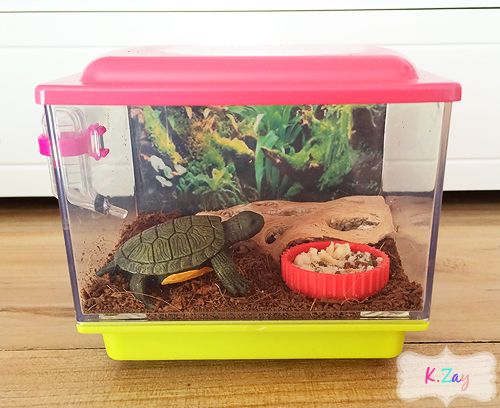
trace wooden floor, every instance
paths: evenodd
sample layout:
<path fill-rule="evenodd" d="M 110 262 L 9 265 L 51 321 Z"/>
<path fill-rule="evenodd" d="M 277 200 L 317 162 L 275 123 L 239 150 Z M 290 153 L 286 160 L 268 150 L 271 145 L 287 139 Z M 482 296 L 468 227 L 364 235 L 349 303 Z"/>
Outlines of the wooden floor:
<path fill-rule="evenodd" d="M 107 358 L 99 336 L 76 334 L 73 310 L 60 224 L 54 200 L 0 200 L 0 407 L 69 407 L 73 406 L 126 407 L 175 406 L 234 407 L 238 406 L 327 407 L 337 406 L 348 407 L 442 407 L 438 399 L 425 399 L 406 405 L 396 396 L 397 374 L 396 360 L 374 360 L 179 362 L 115 362 Z M 446 344 L 456 354 L 488 351 L 500 357 L 500 194 L 447 194 L 442 217 L 430 331 L 407 336 L 405 349 L 431 355 L 439 353 Z M 500 395 L 494 401 L 483 403 L 462 398 L 452 401 L 451 407 L 500 407 Z"/>

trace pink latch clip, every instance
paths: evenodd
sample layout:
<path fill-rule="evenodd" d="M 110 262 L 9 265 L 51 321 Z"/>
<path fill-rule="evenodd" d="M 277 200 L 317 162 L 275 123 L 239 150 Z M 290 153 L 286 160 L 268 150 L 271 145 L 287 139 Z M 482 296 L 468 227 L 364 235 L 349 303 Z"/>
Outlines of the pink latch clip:
<path fill-rule="evenodd" d="M 103 136 L 107 129 L 103 126 L 96 123 L 89 126 L 87 130 L 89 134 L 91 147 L 92 147 L 88 154 L 96 160 L 99 160 L 107 156 L 109 152 L 109 149 L 104 147 L 104 143 Z"/>
<path fill-rule="evenodd" d="M 60 132 L 59 147 L 62 157 L 78 156 L 86 154 L 96 160 L 99 160 L 108 155 L 109 149 L 104 146 L 103 134 L 108 130 L 103 126 L 96 123 L 89 126 L 85 132 Z M 50 142 L 48 136 L 43 134 L 38 137 L 39 151 L 42 155 L 51 156 Z"/>

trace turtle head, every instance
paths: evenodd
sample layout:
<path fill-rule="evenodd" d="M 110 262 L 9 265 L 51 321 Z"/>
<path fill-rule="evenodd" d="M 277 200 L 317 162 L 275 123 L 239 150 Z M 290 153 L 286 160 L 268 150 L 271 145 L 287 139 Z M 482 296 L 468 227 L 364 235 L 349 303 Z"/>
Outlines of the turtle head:
<path fill-rule="evenodd" d="M 237 242 L 247 240 L 251 238 L 259 232 L 264 227 L 264 219 L 262 215 L 251 211 L 244 211 L 223 222 L 226 244 L 229 246 Z"/>

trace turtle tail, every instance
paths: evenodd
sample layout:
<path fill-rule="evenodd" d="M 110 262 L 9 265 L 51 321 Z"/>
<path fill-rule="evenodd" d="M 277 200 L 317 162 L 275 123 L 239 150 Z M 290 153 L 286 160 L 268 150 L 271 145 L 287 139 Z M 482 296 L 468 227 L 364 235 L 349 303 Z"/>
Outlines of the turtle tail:
<path fill-rule="evenodd" d="M 115 272 L 116 268 L 116 264 L 114 260 L 107 264 L 102 268 L 96 272 L 96 275 L 100 277 L 104 276 L 107 273 L 111 274 Z"/>

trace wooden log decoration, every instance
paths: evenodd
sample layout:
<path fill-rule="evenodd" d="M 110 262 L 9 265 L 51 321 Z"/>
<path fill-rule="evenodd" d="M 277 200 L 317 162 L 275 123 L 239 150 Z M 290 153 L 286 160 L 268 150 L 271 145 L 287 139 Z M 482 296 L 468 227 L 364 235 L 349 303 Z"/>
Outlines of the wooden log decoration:
<path fill-rule="evenodd" d="M 277 200 L 259 201 L 248 204 L 231 207 L 220 211 L 204 212 L 199 214 L 216 214 L 225 220 L 243 211 L 253 211 L 261 214 L 265 220 L 265 224 L 262 230 L 251 239 L 260 248 L 278 262 L 282 253 L 286 248 L 295 243 L 327 239 L 337 239 L 359 243 L 368 244 L 375 243 L 395 232 L 390 209 L 382 196 L 350 196 L 326 202 L 294 202 Z"/>

